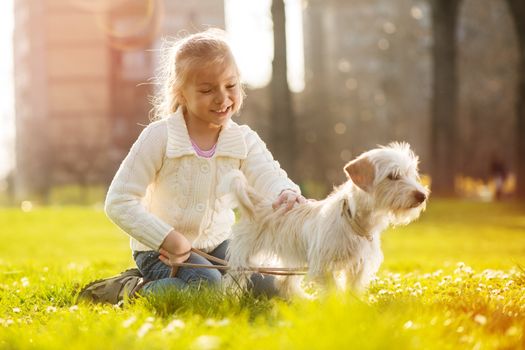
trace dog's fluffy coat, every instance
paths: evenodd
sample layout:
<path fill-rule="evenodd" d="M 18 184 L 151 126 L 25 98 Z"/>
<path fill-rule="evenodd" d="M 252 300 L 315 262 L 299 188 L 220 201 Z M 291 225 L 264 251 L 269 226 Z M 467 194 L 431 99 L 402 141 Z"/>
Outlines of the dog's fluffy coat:
<path fill-rule="evenodd" d="M 324 286 L 331 285 L 337 272 L 346 275 L 346 285 L 355 290 L 365 288 L 379 268 L 383 258 L 380 246 L 380 234 L 388 225 L 407 224 L 417 217 L 425 207 L 429 190 L 419 182 L 418 160 L 407 143 L 393 143 L 385 147 L 381 147 L 364 153 L 344 167 L 348 180 L 324 200 L 297 205 L 287 213 L 272 208 L 272 201 L 259 195 L 247 182 L 240 170 L 231 172 L 222 183 L 223 193 L 234 193 L 241 211 L 241 219 L 233 228 L 232 237 L 228 251 L 228 259 L 234 275 L 236 270 L 252 266 L 275 265 L 275 257 L 285 267 L 308 267 L 308 279 Z M 293 293 L 302 293 L 299 277 L 279 278 L 278 287 L 285 297 Z"/>

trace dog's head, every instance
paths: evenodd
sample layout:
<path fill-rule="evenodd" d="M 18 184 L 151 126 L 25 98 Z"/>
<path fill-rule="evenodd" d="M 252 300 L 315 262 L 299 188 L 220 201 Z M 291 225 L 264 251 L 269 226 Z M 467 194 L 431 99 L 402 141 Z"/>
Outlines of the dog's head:
<path fill-rule="evenodd" d="M 428 188 L 421 184 L 418 169 L 418 158 L 410 148 L 408 143 L 394 142 L 385 147 L 383 146 L 364 153 L 346 165 L 344 171 L 352 182 L 363 191 L 370 195 L 375 210 L 387 210 L 392 216 L 392 224 L 406 224 L 418 217 L 421 211 L 425 209 L 429 192 Z"/>

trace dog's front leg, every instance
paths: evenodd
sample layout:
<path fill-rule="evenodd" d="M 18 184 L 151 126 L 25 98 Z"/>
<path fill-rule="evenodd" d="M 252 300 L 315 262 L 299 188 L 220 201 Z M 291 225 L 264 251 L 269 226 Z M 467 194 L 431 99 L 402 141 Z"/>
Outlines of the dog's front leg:
<path fill-rule="evenodd" d="M 354 293 L 361 294 L 365 291 L 366 288 L 369 284 L 373 275 L 369 268 L 366 264 L 362 264 L 356 268 L 346 269 L 347 278 L 347 282 L 346 284 Z"/>
<path fill-rule="evenodd" d="M 319 295 L 326 295 L 337 287 L 336 280 L 334 277 L 334 273 L 330 271 L 322 271 L 315 273 L 309 273 L 308 277 L 308 281 L 312 282 L 316 285 Z"/>
<path fill-rule="evenodd" d="M 279 292 L 280 296 L 286 299 L 290 299 L 295 296 L 306 299 L 311 299 L 311 295 L 310 295 L 303 289 L 302 285 L 303 277 L 301 276 L 282 276 L 276 277 L 275 281 L 275 285 Z"/>

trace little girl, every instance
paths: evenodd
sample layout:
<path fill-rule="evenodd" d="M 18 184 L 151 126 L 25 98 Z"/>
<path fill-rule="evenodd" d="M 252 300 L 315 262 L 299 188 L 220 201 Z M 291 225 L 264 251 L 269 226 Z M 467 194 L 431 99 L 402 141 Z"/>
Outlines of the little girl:
<path fill-rule="evenodd" d="M 186 262 L 213 266 L 211 262 L 189 251 L 193 247 L 224 259 L 231 227 L 235 219 L 233 211 L 219 197 L 218 186 L 224 176 L 232 169 L 240 169 L 253 187 L 266 197 L 274 200 L 274 208 L 285 204 L 288 210 L 296 203 L 304 202 L 299 189 L 280 167 L 257 134 L 246 125 L 238 125 L 230 119 L 241 108 L 243 97 L 239 69 L 221 30 L 212 29 L 185 37 L 170 48 L 160 93 L 154 103 L 157 120 L 144 129 L 123 161 L 112 182 L 106 198 L 105 209 L 110 219 L 131 236 L 131 247 L 136 264 L 147 283 L 142 286 L 141 293 L 148 294 L 171 288 L 179 289 L 198 284 L 218 285 L 222 274 L 216 269 L 179 268 L 174 278 L 170 276 L 172 263 Z M 259 284 L 261 289 L 271 288 L 267 279 L 256 275 L 252 277 L 256 294 Z"/>

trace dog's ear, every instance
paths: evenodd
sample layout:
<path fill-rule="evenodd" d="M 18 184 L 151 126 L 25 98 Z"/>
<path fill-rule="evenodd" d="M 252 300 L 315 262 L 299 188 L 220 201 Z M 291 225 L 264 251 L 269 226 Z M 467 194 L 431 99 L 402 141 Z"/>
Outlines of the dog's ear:
<path fill-rule="evenodd" d="M 364 191 L 369 192 L 372 187 L 375 176 L 375 168 L 373 164 L 365 157 L 359 158 L 348 163 L 344 168 L 344 170 L 348 177 L 356 185 Z"/>

